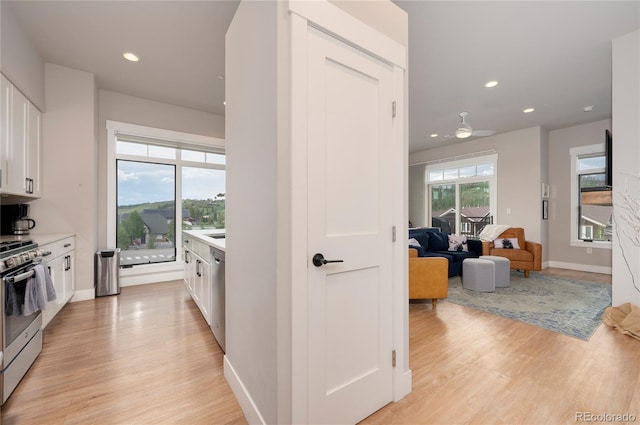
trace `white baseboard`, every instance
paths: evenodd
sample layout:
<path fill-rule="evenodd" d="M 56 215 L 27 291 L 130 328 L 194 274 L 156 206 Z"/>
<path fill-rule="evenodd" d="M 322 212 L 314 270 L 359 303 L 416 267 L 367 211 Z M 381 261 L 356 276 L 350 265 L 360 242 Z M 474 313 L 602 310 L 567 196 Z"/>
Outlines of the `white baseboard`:
<path fill-rule="evenodd" d="M 224 375 L 242 410 L 248 423 L 251 424 L 267 424 L 259 411 L 235 370 L 229 361 L 226 355 L 224 357 Z"/>
<path fill-rule="evenodd" d="M 549 261 L 548 264 L 549 267 L 553 267 L 580 271 L 596 273 L 607 274 L 612 275 L 612 267 L 599 266 L 580 264 L 571 263 L 554 261 Z"/>
<path fill-rule="evenodd" d="M 137 275 L 125 276 L 121 275 L 120 280 L 120 286 L 123 287 L 140 285 L 156 283 L 168 281 L 179 280 L 184 280 L 184 270 L 180 270 L 176 271 L 153 273 L 146 273 Z"/>
<path fill-rule="evenodd" d="M 75 290 L 73 296 L 70 300 L 70 302 L 76 302 L 80 301 L 91 300 L 95 298 L 95 290 L 96 289 L 92 288 L 91 289 Z"/>

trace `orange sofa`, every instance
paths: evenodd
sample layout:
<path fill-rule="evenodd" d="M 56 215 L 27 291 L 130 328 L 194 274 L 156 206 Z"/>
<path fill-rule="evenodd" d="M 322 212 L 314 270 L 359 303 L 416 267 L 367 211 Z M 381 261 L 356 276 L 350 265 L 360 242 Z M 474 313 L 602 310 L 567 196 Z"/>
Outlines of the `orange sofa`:
<path fill-rule="evenodd" d="M 411 248 L 409 250 L 409 299 L 431 299 L 434 307 L 436 306 L 438 298 L 448 298 L 448 271 L 449 263 L 446 258 L 438 257 L 418 257 L 418 250 Z"/>
<path fill-rule="evenodd" d="M 517 239 L 520 249 L 515 249 L 495 248 L 493 242 L 482 242 L 482 255 L 491 255 L 504 257 L 510 259 L 510 268 L 513 270 L 520 270 L 524 271 L 524 276 L 528 279 L 530 271 L 540 271 L 542 268 L 542 246 L 541 244 L 525 240 L 524 228 L 509 228 L 499 235 L 496 239 L 513 238 Z"/>

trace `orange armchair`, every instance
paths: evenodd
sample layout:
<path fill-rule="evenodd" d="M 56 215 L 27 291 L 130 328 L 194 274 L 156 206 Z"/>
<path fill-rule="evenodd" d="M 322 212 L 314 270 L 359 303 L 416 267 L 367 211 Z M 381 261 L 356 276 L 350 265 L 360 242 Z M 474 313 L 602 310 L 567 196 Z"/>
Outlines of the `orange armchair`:
<path fill-rule="evenodd" d="M 432 257 L 418 257 L 418 250 L 409 248 L 409 299 L 425 299 L 430 298 L 434 307 L 436 306 L 438 298 L 448 298 L 448 260 L 444 258 Z"/>
<path fill-rule="evenodd" d="M 513 249 L 495 248 L 493 242 L 482 242 L 482 255 L 491 255 L 504 257 L 510 259 L 510 268 L 513 270 L 523 270 L 527 279 L 531 270 L 536 271 L 542 270 L 542 246 L 541 244 L 525 240 L 524 228 L 509 228 L 499 235 L 497 239 L 510 238 L 517 238 L 520 249 Z"/>

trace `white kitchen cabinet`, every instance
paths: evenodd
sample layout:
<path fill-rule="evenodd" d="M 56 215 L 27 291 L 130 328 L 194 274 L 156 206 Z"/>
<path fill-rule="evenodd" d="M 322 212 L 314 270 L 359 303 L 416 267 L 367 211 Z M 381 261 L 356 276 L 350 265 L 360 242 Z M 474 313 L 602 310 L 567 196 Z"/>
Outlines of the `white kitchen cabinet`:
<path fill-rule="evenodd" d="M 26 175 L 25 179 L 26 187 L 25 189 L 28 195 L 37 198 L 41 196 L 41 148 L 42 126 L 42 114 L 33 104 L 29 103 L 27 111 L 27 133 L 26 156 Z"/>
<path fill-rule="evenodd" d="M 193 297 L 208 325 L 211 325 L 211 316 L 210 312 L 211 298 L 211 282 L 210 263 L 198 256 L 195 256 L 196 262 L 196 273 L 194 285 Z"/>
<path fill-rule="evenodd" d="M 195 239 L 185 236 L 183 240 L 185 251 L 185 285 L 192 298 L 200 310 L 208 325 L 211 325 L 211 266 L 209 260 L 209 246 Z"/>
<path fill-rule="evenodd" d="M 42 251 L 49 254 L 44 257 L 48 267 L 56 293 L 56 299 L 47 304 L 47 308 L 43 310 L 43 329 L 47 325 L 72 297 L 75 290 L 74 272 L 75 254 L 74 250 L 75 246 L 75 238 L 72 236 L 53 242 L 41 246 Z"/>
<path fill-rule="evenodd" d="M 194 283 L 196 272 L 195 273 L 196 261 L 193 252 L 185 248 L 184 260 L 185 258 L 185 274 L 184 276 L 185 286 L 190 294 L 193 294 Z"/>
<path fill-rule="evenodd" d="M 0 190 L 6 190 L 7 184 L 7 172 L 8 150 L 11 134 L 10 130 L 11 110 L 11 98 L 12 84 L 1 74 L 1 85 L 0 94 L 1 98 L 0 111 Z"/>
<path fill-rule="evenodd" d="M 9 80 L 2 76 L 2 130 L 0 134 L 0 163 L 2 180 L 0 186 L 2 194 L 16 195 L 36 198 L 41 195 L 41 160 L 40 156 L 42 124 L 42 114 Z"/>

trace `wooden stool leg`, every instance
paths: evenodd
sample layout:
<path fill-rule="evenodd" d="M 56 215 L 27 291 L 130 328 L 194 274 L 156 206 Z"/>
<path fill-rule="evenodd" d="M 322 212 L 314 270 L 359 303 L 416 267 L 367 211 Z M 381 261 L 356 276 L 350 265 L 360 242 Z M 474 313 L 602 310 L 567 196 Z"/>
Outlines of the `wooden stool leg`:
<path fill-rule="evenodd" d="M 432 301 L 432 306 L 435 307 L 436 307 L 437 303 L 437 298 L 433 298 Z"/>
<path fill-rule="evenodd" d="M 524 276 L 525 278 L 529 278 L 529 270 L 525 270 L 524 272 Z"/>

